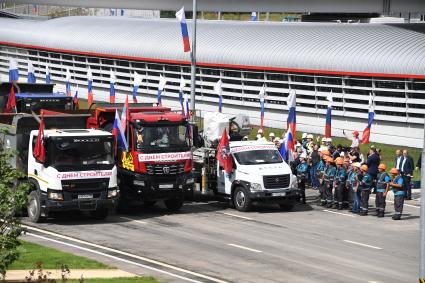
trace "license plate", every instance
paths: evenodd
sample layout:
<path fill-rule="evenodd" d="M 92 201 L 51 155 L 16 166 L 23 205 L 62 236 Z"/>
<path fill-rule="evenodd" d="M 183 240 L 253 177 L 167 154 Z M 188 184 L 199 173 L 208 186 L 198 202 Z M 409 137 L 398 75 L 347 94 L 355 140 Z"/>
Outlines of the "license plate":
<path fill-rule="evenodd" d="M 276 196 L 281 197 L 286 196 L 286 193 L 284 192 L 280 193 L 272 193 L 272 196 Z"/>
<path fill-rule="evenodd" d="M 82 195 L 78 195 L 78 199 L 92 199 L 93 198 L 93 194 L 86 194 Z"/>
<path fill-rule="evenodd" d="M 160 184 L 159 187 L 161 189 L 172 189 L 174 187 L 173 184 Z"/>

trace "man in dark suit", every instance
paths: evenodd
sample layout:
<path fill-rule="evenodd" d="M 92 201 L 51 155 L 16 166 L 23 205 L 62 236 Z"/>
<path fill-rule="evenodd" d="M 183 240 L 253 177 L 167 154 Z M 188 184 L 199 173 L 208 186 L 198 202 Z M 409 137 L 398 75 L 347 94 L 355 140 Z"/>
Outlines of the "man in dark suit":
<path fill-rule="evenodd" d="M 394 166 L 395 168 L 400 171 L 401 166 L 403 157 L 401 150 L 396 150 L 395 154 L 396 156 L 395 155 Z"/>
<path fill-rule="evenodd" d="M 414 162 L 412 157 L 408 155 L 408 151 L 407 150 L 403 150 L 403 157 L 401 162 L 400 169 L 403 178 L 404 188 L 406 193 L 405 196 L 406 199 L 409 200 L 411 199 L 411 179 L 413 174 L 414 166 Z"/>

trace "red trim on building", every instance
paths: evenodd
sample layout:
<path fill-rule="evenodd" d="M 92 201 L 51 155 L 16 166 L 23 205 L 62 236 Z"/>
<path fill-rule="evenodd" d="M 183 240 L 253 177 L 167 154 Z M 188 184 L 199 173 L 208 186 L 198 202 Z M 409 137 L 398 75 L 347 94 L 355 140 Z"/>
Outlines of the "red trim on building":
<path fill-rule="evenodd" d="M 405 74 L 390 74 L 378 73 L 356 72 L 335 71 L 325 70 L 304 69 L 284 68 L 275 67 L 255 66 L 246 65 L 224 64 L 201 62 L 197 62 L 197 66 L 204 67 L 214 67 L 234 69 L 265 71 L 267 71 L 301 73 L 306 73 L 330 75 L 372 77 L 399 78 L 425 79 L 425 75 Z M 107 58 L 149 62 L 182 65 L 190 65 L 190 61 L 172 60 L 148 58 L 129 56 L 118 55 L 103 53 L 88 52 L 71 50 L 52 48 L 40 46 L 6 42 L 0 41 L 0 45 L 10 46 L 38 50 L 72 54 Z"/>

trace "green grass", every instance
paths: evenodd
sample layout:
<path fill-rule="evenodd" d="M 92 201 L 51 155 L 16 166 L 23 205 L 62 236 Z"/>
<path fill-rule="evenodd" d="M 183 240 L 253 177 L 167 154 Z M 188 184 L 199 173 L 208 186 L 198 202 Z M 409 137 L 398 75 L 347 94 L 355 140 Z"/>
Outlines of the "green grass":
<path fill-rule="evenodd" d="M 121 278 L 101 279 L 84 279 L 84 282 L 91 283 L 106 283 L 104 282 L 113 283 L 125 283 L 129 282 L 134 283 L 132 282 L 143 283 L 159 283 L 162 281 L 159 281 L 152 277 L 129 277 L 127 278 L 123 277 L 125 278 Z M 77 283 L 81 281 L 77 280 L 68 280 L 67 282 L 73 283 Z"/>
<path fill-rule="evenodd" d="M 22 240 L 21 253 L 19 259 L 12 264 L 8 269 L 13 270 L 36 269 L 36 262 L 42 262 L 42 269 L 56 269 L 60 268 L 62 264 L 66 265 L 70 269 L 110 269 L 113 268 L 93 260 L 78 256 L 51 248 L 28 242 Z"/>
<path fill-rule="evenodd" d="M 372 142 L 367 145 L 361 145 L 360 150 L 363 154 L 365 158 L 368 150 L 371 145 L 375 145 L 377 148 L 381 149 L 381 153 L 384 159 L 381 161 L 387 165 L 388 170 L 394 166 L 394 161 L 395 151 L 398 149 L 408 149 L 409 155 L 413 158 L 415 167 L 418 159 L 421 153 L 421 150 L 417 148 L 412 148 L 401 146 L 397 146 L 379 143 Z M 350 146 L 352 141 L 345 138 L 333 137 L 333 144 L 336 145 L 340 144 L 344 146 Z M 282 136 L 283 131 L 282 129 L 270 128 L 264 128 L 264 136 L 268 137 L 269 133 L 272 132 L 278 137 Z M 251 139 L 255 139 L 257 134 L 258 127 L 254 127 L 249 137 Z M 420 172 L 415 170 L 414 173 L 414 180 L 420 180 Z M 302 132 L 297 132 L 296 138 L 300 140 L 301 138 Z M 317 134 L 313 135 L 316 139 Z"/>

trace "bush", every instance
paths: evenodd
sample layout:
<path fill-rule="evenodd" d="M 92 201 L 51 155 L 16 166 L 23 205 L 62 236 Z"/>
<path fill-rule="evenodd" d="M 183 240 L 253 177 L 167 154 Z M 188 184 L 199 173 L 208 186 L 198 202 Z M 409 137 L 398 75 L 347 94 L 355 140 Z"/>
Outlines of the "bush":
<path fill-rule="evenodd" d="M 26 175 L 22 172 L 12 167 L 9 162 L 14 157 L 15 153 L 10 150 L 3 147 L 3 141 L 0 141 L 0 279 L 5 277 L 7 267 L 19 257 L 19 248 L 20 243 L 18 239 L 22 232 L 21 223 L 19 218 L 19 214 L 26 205 L 28 200 L 28 196 L 29 184 L 25 181 Z"/>

